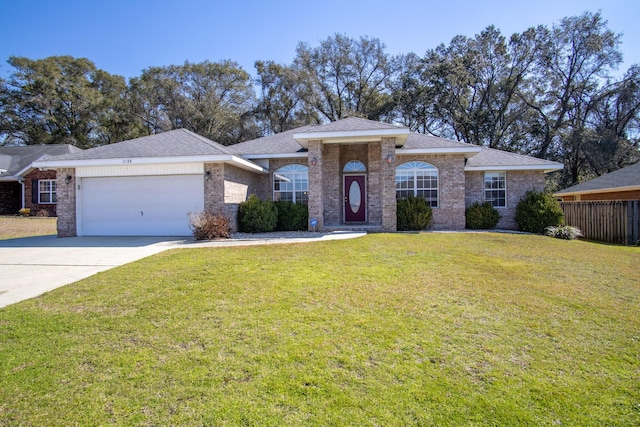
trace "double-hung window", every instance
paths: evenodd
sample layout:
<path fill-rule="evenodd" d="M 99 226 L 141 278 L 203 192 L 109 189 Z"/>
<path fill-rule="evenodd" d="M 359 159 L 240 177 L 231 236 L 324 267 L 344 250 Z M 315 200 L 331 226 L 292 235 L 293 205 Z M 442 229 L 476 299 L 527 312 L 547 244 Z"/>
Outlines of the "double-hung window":
<path fill-rule="evenodd" d="M 57 195 L 56 193 L 57 189 L 57 185 L 56 180 L 38 180 L 38 204 L 53 204 L 57 203 Z"/>
<path fill-rule="evenodd" d="M 485 172 L 484 179 L 484 198 L 485 202 L 489 202 L 494 207 L 506 207 L 506 172 Z"/>

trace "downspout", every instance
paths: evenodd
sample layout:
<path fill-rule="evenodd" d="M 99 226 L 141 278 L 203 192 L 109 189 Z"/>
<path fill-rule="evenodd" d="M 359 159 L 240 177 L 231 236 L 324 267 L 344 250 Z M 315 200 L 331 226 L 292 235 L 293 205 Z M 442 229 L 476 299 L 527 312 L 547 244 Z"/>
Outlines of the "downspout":
<path fill-rule="evenodd" d="M 18 182 L 20 183 L 21 187 L 21 209 L 24 209 L 25 207 L 25 193 L 24 178 L 18 178 Z"/>

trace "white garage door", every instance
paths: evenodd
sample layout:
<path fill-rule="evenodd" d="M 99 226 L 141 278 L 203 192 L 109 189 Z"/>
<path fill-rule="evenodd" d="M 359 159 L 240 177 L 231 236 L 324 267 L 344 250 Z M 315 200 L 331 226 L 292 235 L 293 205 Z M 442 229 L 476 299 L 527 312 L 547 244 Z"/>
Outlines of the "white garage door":
<path fill-rule="evenodd" d="M 188 212 L 203 211 L 204 201 L 204 188 L 202 175 L 177 175 L 173 176 L 141 176 L 119 177 L 83 178 L 81 182 L 81 198 L 80 202 L 81 231 L 82 235 L 93 236 L 109 235 L 120 236 L 183 236 L 191 234 L 189 226 Z"/>

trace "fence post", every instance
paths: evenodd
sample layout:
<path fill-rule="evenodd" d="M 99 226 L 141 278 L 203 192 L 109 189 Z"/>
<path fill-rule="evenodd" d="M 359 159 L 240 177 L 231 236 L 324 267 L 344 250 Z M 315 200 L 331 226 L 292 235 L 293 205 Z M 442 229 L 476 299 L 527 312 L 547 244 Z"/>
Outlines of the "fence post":
<path fill-rule="evenodd" d="M 629 201 L 627 213 L 627 245 L 634 245 L 640 241 L 640 201 L 636 200 L 637 201 Z"/>

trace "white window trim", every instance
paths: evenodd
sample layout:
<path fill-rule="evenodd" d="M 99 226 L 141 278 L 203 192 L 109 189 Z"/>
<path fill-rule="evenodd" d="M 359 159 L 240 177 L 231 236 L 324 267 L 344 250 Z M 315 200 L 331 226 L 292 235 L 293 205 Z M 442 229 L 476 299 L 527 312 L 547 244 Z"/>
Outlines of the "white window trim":
<path fill-rule="evenodd" d="M 352 161 L 347 162 L 343 168 L 343 174 L 363 174 L 367 172 L 366 166 L 360 161 L 356 160 L 352 160 Z"/>
<path fill-rule="evenodd" d="M 43 179 L 37 181 L 38 200 L 38 204 L 45 205 L 53 205 L 57 204 L 57 181 L 54 179 Z M 42 183 L 46 182 L 50 182 L 50 191 L 42 191 L 40 187 Z M 42 194 L 49 194 L 51 201 L 47 202 L 42 202 Z M 56 195 L 56 201 L 53 201 L 53 196 Z M 53 189 L 54 183 L 56 186 L 55 192 Z"/>
<path fill-rule="evenodd" d="M 483 202 L 490 202 L 486 196 L 487 189 L 486 188 L 486 178 L 487 174 L 504 174 L 504 189 L 503 189 L 505 196 L 504 198 L 505 202 L 504 206 L 495 206 L 491 205 L 496 209 L 508 209 L 508 199 L 507 195 L 508 195 L 507 175 L 507 171 L 485 171 L 483 175 Z"/>

